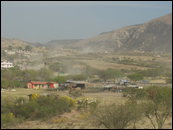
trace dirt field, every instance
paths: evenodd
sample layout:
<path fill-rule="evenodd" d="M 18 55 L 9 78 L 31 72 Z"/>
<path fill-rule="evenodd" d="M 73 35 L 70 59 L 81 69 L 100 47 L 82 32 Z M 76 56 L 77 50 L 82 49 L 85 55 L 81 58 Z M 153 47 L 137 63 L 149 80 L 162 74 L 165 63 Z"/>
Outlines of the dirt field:
<path fill-rule="evenodd" d="M 116 69 L 114 68 L 119 69 L 129 69 L 127 70 L 134 69 L 138 69 L 143 70 L 147 69 L 147 67 L 143 67 L 132 65 L 118 64 L 114 63 L 110 63 L 102 61 L 96 60 L 79 60 L 94 68 L 100 69 L 103 70 L 110 68 Z"/>

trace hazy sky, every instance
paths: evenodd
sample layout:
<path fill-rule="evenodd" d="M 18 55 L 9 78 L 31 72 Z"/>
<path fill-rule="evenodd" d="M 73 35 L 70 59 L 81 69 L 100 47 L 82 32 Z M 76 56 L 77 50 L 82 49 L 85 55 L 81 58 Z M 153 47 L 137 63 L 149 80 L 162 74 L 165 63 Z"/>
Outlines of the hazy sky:
<path fill-rule="evenodd" d="M 83 39 L 98 35 L 100 33 L 109 31 L 117 29 L 124 26 L 136 24 L 140 24 L 157 17 L 165 15 L 172 12 L 172 1 L 135 1 L 79 1 L 36 1 L 22 1 L 2 1 L 1 4 L 1 36 L 9 38 L 16 38 L 27 41 L 34 42 L 46 42 L 50 40 L 63 39 Z"/>

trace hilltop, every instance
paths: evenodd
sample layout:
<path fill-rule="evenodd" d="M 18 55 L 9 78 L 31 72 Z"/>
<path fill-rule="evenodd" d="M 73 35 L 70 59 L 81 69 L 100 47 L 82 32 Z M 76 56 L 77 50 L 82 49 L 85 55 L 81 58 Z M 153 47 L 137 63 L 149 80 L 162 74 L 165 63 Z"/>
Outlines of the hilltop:
<path fill-rule="evenodd" d="M 97 36 L 88 39 L 82 40 L 69 46 L 70 48 L 74 48 L 83 52 L 103 52 L 108 51 L 113 52 L 134 51 L 139 51 L 152 52 L 150 51 L 157 52 L 167 52 L 171 53 L 172 51 L 172 14 L 168 14 L 168 15 L 163 16 L 152 20 L 148 22 L 141 24 L 124 27 L 119 29 L 108 32 L 101 33 Z"/>

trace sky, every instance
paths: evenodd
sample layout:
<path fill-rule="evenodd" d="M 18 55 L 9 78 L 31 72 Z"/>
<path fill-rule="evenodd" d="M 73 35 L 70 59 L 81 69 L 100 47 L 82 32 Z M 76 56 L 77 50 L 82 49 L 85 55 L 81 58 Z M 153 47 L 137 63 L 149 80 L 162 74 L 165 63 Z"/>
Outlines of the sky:
<path fill-rule="evenodd" d="M 150 20 L 167 14 L 172 13 L 172 1 L 1 1 L 1 37 L 21 39 L 22 40 L 30 42 L 36 42 L 45 43 L 51 40 L 72 39 L 84 39 L 92 37 L 104 32 L 115 30 L 125 26 L 137 24 L 141 24 Z"/>

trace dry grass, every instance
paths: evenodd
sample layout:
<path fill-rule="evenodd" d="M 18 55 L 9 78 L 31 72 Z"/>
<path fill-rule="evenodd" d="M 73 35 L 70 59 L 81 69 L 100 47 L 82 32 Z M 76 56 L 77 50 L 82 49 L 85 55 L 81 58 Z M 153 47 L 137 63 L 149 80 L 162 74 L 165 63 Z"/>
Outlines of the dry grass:
<path fill-rule="evenodd" d="M 96 60 L 79 60 L 94 68 L 100 69 L 101 70 L 105 70 L 109 68 L 124 69 L 130 70 L 131 69 L 137 69 L 144 70 L 149 69 L 147 67 L 143 67 L 132 65 L 118 64 L 114 63 L 110 63 L 102 61 Z"/>
<path fill-rule="evenodd" d="M 87 117 L 87 112 L 75 110 L 75 109 L 68 113 L 64 113 L 63 115 L 59 116 L 55 116 L 45 121 L 38 120 L 32 121 L 26 121 L 22 123 L 12 127 L 12 129 L 56 129 L 97 129 L 97 127 L 92 123 L 94 120 L 90 118 Z M 123 98 L 121 93 L 107 92 L 101 92 L 97 93 L 84 93 L 84 95 L 82 96 L 87 97 L 96 98 L 100 101 L 101 101 L 100 105 L 106 105 L 114 103 L 116 104 L 120 104 L 125 102 L 126 100 L 127 102 L 127 98 L 124 97 Z M 26 89 L 15 89 L 18 91 L 14 92 L 6 92 L 2 93 L 1 91 L 2 97 L 6 95 L 7 97 L 8 95 L 15 96 L 25 96 L 30 93 L 44 93 L 48 91 L 42 89 L 38 90 Z M 152 125 L 150 123 L 148 119 L 144 118 L 143 119 L 137 122 L 136 127 L 140 129 L 152 129 Z M 172 127 L 172 117 L 168 117 L 170 118 L 165 122 L 165 124 L 163 128 L 167 129 L 171 129 Z M 66 91 L 59 91 L 55 92 L 58 93 L 60 95 L 68 95 L 68 92 Z M 128 127 L 131 128 L 132 128 L 132 126 Z"/>
<path fill-rule="evenodd" d="M 135 56 L 121 55 L 108 55 L 104 57 L 111 58 L 116 57 L 125 58 L 129 58 L 135 60 L 149 61 L 150 60 L 151 61 L 153 57 L 151 56 Z"/>
<path fill-rule="evenodd" d="M 106 105 L 114 103 L 117 104 L 121 104 L 127 101 L 127 98 L 121 96 L 123 95 L 121 93 L 107 92 L 100 92 L 98 93 L 86 93 L 85 92 L 84 97 L 90 97 L 98 99 L 101 103 L 101 105 Z"/>
<path fill-rule="evenodd" d="M 9 97 L 9 96 L 16 97 L 21 97 L 28 98 L 28 95 L 31 94 L 35 93 L 40 94 L 55 94 L 64 95 L 68 95 L 68 92 L 66 91 L 48 91 L 45 89 L 37 89 L 39 90 L 33 89 L 19 88 L 14 89 L 17 91 L 13 91 L 9 90 L 10 91 L 5 90 L 4 92 L 1 92 L 1 98 L 6 97 L 4 96 Z"/>

